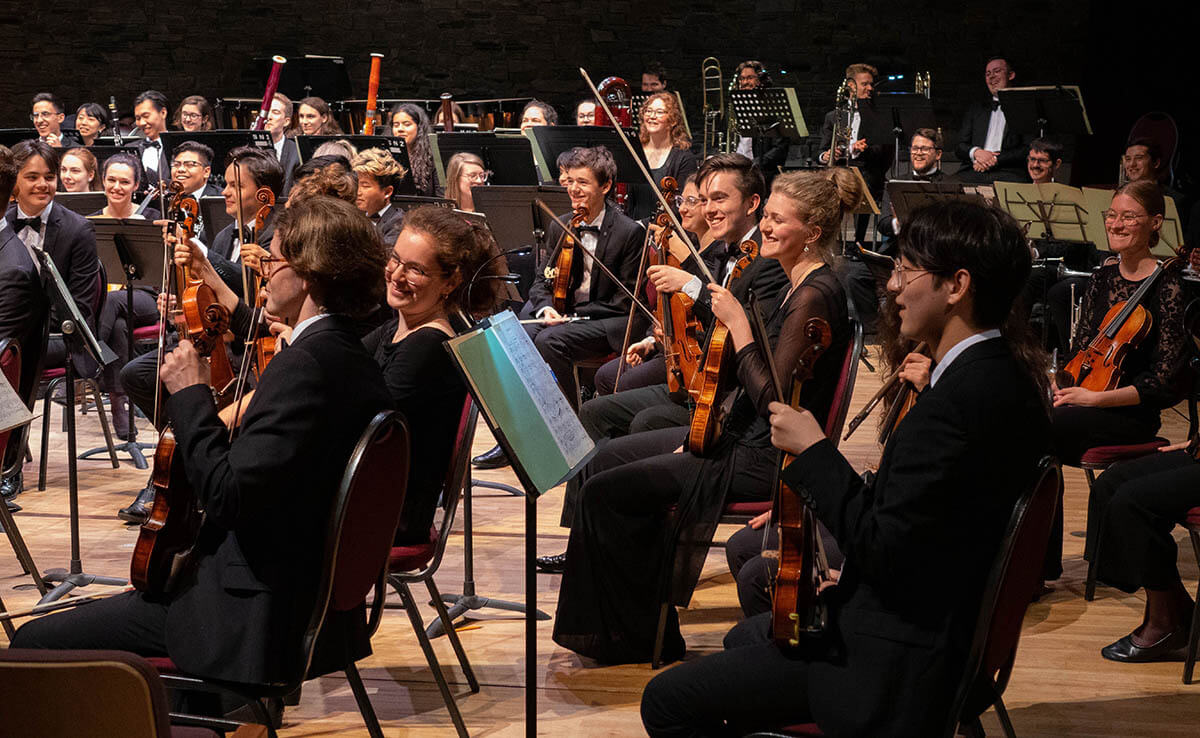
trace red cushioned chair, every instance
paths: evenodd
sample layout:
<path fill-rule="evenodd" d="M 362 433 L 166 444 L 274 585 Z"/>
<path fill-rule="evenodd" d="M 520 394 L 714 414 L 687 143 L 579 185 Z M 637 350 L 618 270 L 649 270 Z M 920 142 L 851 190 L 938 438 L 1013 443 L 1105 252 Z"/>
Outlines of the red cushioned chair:
<path fill-rule="evenodd" d="M 50 411 L 55 390 L 65 381 L 66 371 L 64 367 L 43 368 L 41 378 L 45 388 L 43 399 L 41 450 L 39 465 L 38 490 L 45 490 L 49 441 Z M 98 383 L 96 379 L 102 369 L 98 368 L 96 376 L 90 377 L 77 377 L 76 384 L 82 391 L 75 396 L 81 408 L 86 408 L 90 392 L 98 414 L 112 468 L 119 468 L 119 463 L 113 443 L 107 415 L 104 408 Z M 104 267 L 101 262 L 97 275 L 98 286 L 96 299 L 92 306 L 94 316 L 98 317 L 102 309 L 107 289 L 107 279 Z M 74 410 L 64 408 L 62 431 L 67 431 L 66 420 L 66 412 Z M 72 440 L 68 448 L 75 447 Z M 66 360 L 70 361 L 69 350 Z"/>
<path fill-rule="evenodd" d="M 391 411 L 378 414 L 365 430 L 351 456 L 333 502 L 326 535 L 323 570 L 314 608 L 304 637 L 284 647 L 297 649 L 307 672 L 320 631 L 328 613 L 352 611 L 364 602 L 368 592 L 381 581 L 403 504 L 409 464 L 409 431 L 399 413 Z M 170 659 L 160 658 L 149 660 L 160 672 L 168 689 L 229 694 L 249 705 L 271 738 L 276 737 L 264 700 L 282 697 L 298 689 L 307 675 L 302 671 L 279 683 L 245 684 L 202 679 L 180 672 Z M 384 736 L 353 660 L 342 665 L 371 738 Z M 226 719 L 172 713 L 172 720 L 223 730 L 236 730 L 242 724 Z M 376 622 L 384 599 L 375 598 L 368 622 Z"/>
<path fill-rule="evenodd" d="M 983 595 L 969 656 L 942 734 L 950 738 L 961 732 L 969 736 L 983 736 L 979 716 L 989 707 L 994 707 L 1006 736 L 1015 738 L 1015 733 L 1002 700 L 1014 663 L 1025 612 L 1041 584 L 1042 568 L 1062 483 L 1061 471 L 1056 459 L 1046 456 L 1038 464 L 1035 484 L 1021 494 L 1015 505 L 997 556 L 992 566 Z M 816 724 L 793 725 L 782 730 L 752 733 L 753 738 L 823 735 Z"/>
<path fill-rule="evenodd" d="M 157 673 L 145 659 L 128 652 L 112 651 L 9 649 L 0 651 L 0 692 L 7 696 L 0 711 L 3 721 L 0 733 L 11 738 L 75 738 L 79 736 L 119 736 L 123 738 L 216 738 L 217 734 L 209 728 L 170 726 L 165 691 Z"/>
<path fill-rule="evenodd" d="M 450 641 L 472 693 L 478 693 L 480 688 L 433 577 L 439 568 L 468 475 L 472 445 L 478 415 L 478 411 L 469 395 L 463 408 L 451 463 L 442 492 L 443 516 L 440 525 L 431 528 L 429 542 L 415 546 L 392 547 L 389 558 L 387 581 L 400 596 L 458 735 L 466 738 L 468 731 L 434 652 L 410 585 L 424 582 L 446 634 Z M 379 626 L 376 618 L 372 623 L 372 632 Z M 381 587 L 376 591 L 383 594 L 385 588 Z"/>

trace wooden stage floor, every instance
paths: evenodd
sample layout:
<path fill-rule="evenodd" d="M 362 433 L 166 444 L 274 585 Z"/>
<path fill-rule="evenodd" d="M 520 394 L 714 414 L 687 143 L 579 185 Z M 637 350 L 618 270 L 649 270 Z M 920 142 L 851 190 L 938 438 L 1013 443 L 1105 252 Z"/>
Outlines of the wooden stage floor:
<path fill-rule="evenodd" d="M 1026 615 L 1018 658 L 1005 700 L 1020 736 L 1194 736 L 1200 723 L 1200 684 L 1183 686 L 1181 663 L 1122 665 L 1102 660 L 1100 648 L 1130 631 L 1140 620 L 1144 597 L 1100 587 L 1093 603 L 1082 598 L 1085 569 L 1082 552 L 1088 487 L 1081 470 L 1066 469 L 1065 576 Z M 647 665 L 599 667 L 552 643 L 550 621 L 538 628 L 538 733 L 549 736 L 642 735 L 638 709 L 641 690 L 654 673 Z M 477 611 L 460 635 L 483 688 L 471 695 L 444 638 L 434 643 L 471 734 L 478 736 L 516 736 L 524 733 L 524 675 L 523 620 L 495 610 Z M 373 642 L 375 654 L 359 666 L 386 735 L 439 736 L 454 735 L 448 716 L 403 609 L 389 609 Z M 114 516 L 148 477 L 126 462 L 116 471 L 105 460 L 80 462 L 82 562 L 88 573 L 125 576 L 137 529 L 125 526 Z M 479 595 L 523 602 L 523 499 L 481 488 L 475 495 L 475 577 Z M 37 458 L 25 468 L 26 487 L 16 519 L 40 569 L 66 566 L 70 557 L 65 436 L 59 432 L 59 409 L 54 407 L 48 489 L 36 492 Z M 692 605 L 679 613 L 691 659 L 716 650 L 740 613 L 722 549 L 713 547 Z M 366 734 L 349 687 L 340 673 L 305 684 L 300 705 L 286 710 L 283 737 L 357 736 Z M 5 543 L 0 549 L 0 595 L 12 610 L 35 604 L 37 593 Z M 557 553 L 565 549 L 566 531 L 557 527 L 562 491 L 555 491 L 538 500 L 539 553 Z M 873 465 L 878 457 L 873 418 L 842 448 L 857 469 Z M 444 593 L 460 592 L 462 583 L 462 539 L 456 533 L 436 581 Z M 538 604 L 545 612 L 554 613 L 559 576 L 538 575 Z M 857 412 L 878 387 L 879 375 L 862 369 L 850 413 Z M 1181 570 L 1189 590 L 1194 588 L 1198 572 L 1185 536 L 1178 530 Z M 80 449 L 102 443 L 95 414 L 80 419 Z M 1174 411 L 1164 413 L 1164 436 L 1180 441 L 1186 433 L 1186 419 Z M 481 479 L 517 484 L 514 475 L 508 469 L 476 474 Z M 481 453 L 493 444 L 483 423 L 474 446 Z M 1002 734 L 993 712 L 983 718 L 989 734 Z M 716 537 L 723 541 L 735 529 L 722 527 Z M 143 441 L 153 437 L 143 420 Z M 421 605 L 427 619 L 433 617 L 432 607 Z"/>

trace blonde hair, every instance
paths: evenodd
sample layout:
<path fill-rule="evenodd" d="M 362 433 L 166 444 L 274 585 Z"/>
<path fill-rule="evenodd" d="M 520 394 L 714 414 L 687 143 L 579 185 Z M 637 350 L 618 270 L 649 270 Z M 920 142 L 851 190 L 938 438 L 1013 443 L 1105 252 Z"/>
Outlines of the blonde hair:
<path fill-rule="evenodd" d="M 340 155 L 345 157 L 348 161 L 352 160 L 357 156 L 358 152 L 354 146 L 344 139 L 337 139 L 323 143 L 313 152 L 313 158 L 321 156 L 332 155 Z"/>
<path fill-rule="evenodd" d="M 381 148 L 371 148 L 356 154 L 351 160 L 351 169 L 360 176 L 368 175 L 374 178 L 382 188 L 397 185 L 406 173 L 403 167 L 394 159 L 390 153 Z"/>
<path fill-rule="evenodd" d="M 466 164 L 473 164 L 483 168 L 485 163 L 478 155 L 468 152 L 458 152 L 451 157 L 446 167 L 446 176 L 445 197 L 461 205 L 462 189 L 460 185 L 461 173 Z"/>
<path fill-rule="evenodd" d="M 687 132 L 678 100 L 673 92 L 660 92 L 649 96 L 643 103 L 639 110 L 643 111 L 653 102 L 659 100 L 663 101 L 666 109 L 666 122 L 670 135 L 672 147 L 685 150 L 690 149 L 691 145 L 691 139 Z M 650 136 L 646 129 L 644 116 L 640 115 L 641 119 L 639 126 L 639 139 L 644 144 L 649 142 Z"/>
<path fill-rule="evenodd" d="M 822 258 L 827 262 L 833 259 L 835 244 L 844 216 L 856 208 L 862 201 L 865 195 L 859 180 L 850 170 L 840 167 L 825 169 L 787 172 L 776 176 L 770 192 L 787 197 L 795 204 L 797 216 L 806 223 L 820 229 L 821 237 L 817 247 Z"/>
<path fill-rule="evenodd" d="M 871 75 L 873 79 L 878 78 L 879 74 L 877 68 L 869 64 L 861 63 L 855 63 L 850 65 L 846 68 L 845 75 L 846 79 L 851 79 L 858 74 L 867 73 Z"/>

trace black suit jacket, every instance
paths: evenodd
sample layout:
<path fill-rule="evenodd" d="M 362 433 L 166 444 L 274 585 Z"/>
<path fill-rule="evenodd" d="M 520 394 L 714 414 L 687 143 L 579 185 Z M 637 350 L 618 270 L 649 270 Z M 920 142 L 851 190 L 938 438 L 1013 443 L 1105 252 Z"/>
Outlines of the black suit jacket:
<path fill-rule="evenodd" d="M 393 203 L 388 208 L 380 220 L 371 220 L 389 252 L 394 246 L 403 226 L 404 211 L 397 205 Z"/>
<path fill-rule="evenodd" d="M 1003 338 L 968 347 L 920 398 L 895 431 L 883 453 L 875 483 L 869 488 L 827 439 L 813 446 L 782 472 L 791 489 L 811 503 L 846 555 L 841 579 L 829 598 L 836 655 L 811 663 L 809 705 L 825 734 L 887 736 L 938 735 L 942 730 L 970 648 L 983 589 L 1018 495 L 1032 484 L 1038 460 L 1051 450 L 1049 420 L 1031 380 L 1017 365 Z"/>
<path fill-rule="evenodd" d="M 278 158 L 281 167 L 283 171 L 284 179 L 283 191 L 280 193 L 280 197 L 285 198 L 290 190 L 294 179 L 294 170 L 301 164 L 297 144 L 293 138 L 285 137 L 282 147 L 282 152 Z"/>
<path fill-rule="evenodd" d="M 855 166 L 859 168 L 872 194 L 878 198 L 883 187 L 887 169 L 892 163 L 894 142 L 890 123 L 883 120 L 882 116 L 877 112 L 872 100 L 859 100 L 860 125 L 858 133 L 860 139 L 865 138 L 868 143 L 867 148 L 854 159 L 850 160 L 850 166 Z M 837 110 L 830 110 L 823 120 L 820 152 L 828 152 L 832 144 L 833 132 Z"/>
<path fill-rule="evenodd" d="M 163 172 L 169 173 L 169 166 L 164 170 L 161 143 L 161 138 L 157 140 L 159 147 L 159 159 L 157 168 L 144 168 L 145 173 L 145 177 L 140 190 L 144 191 L 150 187 L 156 185 L 160 180 Z M 148 139 L 143 137 L 136 139 L 137 155 L 140 164 L 145 149 L 149 147 L 152 142 Z"/>
<path fill-rule="evenodd" d="M 631 291 L 635 283 L 645 232 L 640 225 L 626 216 L 613 203 L 607 203 L 594 257 L 601 260 Z M 582 247 L 576 244 L 577 251 L 572 261 L 572 275 L 567 300 L 567 310 L 596 319 L 627 316 L 630 305 L 629 298 L 599 267 L 592 268 L 588 302 L 574 305 L 574 291 L 582 283 L 583 269 Z M 528 302 L 533 313 L 552 304 L 553 281 L 545 278 L 545 269 L 556 263 L 561 246 L 556 245 L 547 262 L 540 265 L 530 290 Z M 563 231 L 557 223 L 551 223 L 547 231 L 547 242 L 557 244 Z"/>
<path fill-rule="evenodd" d="M 213 240 L 208 250 L 208 258 L 218 275 L 240 298 L 244 297 L 241 276 L 240 250 L 238 259 L 232 259 L 234 240 L 237 228 L 236 221 L 222 229 Z M 274 232 L 273 216 L 264 223 L 263 230 L 255 235 L 255 242 L 268 251 Z"/>
<path fill-rule="evenodd" d="M 45 222 L 43 249 L 51 258 L 67 286 L 81 314 L 94 330 L 97 317 L 94 309 L 100 287 L 97 280 L 99 269 L 94 227 L 88 219 L 69 210 L 60 204 L 55 204 Z M 6 218 L 14 231 L 14 222 L 17 216 L 17 206 L 13 204 L 8 207 Z"/>
<path fill-rule="evenodd" d="M 892 222 L 895 215 L 887 188 L 885 186 L 880 204 L 880 214 L 877 221 L 877 232 L 886 239 L 894 239 L 897 234 Z M 933 182 L 942 182 L 946 177 L 944 172 L 939 168 L 928 175 L 911 174 L 905 179 L 910 181 Z"/>
<path fill-rule="evenodd" d="M 335 314 L 307 328 L 295 342 L 278 353 L 264 372 L 232 446 L 207 387 L 193 386 L 170 396 L 167 405 L 186 475 L 207 515 L 196 545 L 195 567 L 172 600 L 167 614 L 166 641 L 169 654 L 182 669 L 205 677 L 245 682 L 280 681 L 298 677 L 305 665 L 294 660 L 296 639 L 302 637 L 314 606 L 331 503 L 354 446 L 373 415 L 391 405 L 379 367 L 363 347 L 350 318 Z M 370 651 L 364 628 L 360 637 L 343 646 L 358 657 Z"/>
<path fill-rule="evenodd" d="M 11 227 L 4 227 L 0 232 L 0 337 L 18 340 L 21 353 L 21 368 L 18 395 L 32 408 L 34 393 L 38 382 L 47 333 L 48 299 L 32 257 L 24 243 L 17 237 Z"/>
<path fill-rule="evenodd" d="M 956 154 L 969 170 L 973 163 L 969 151 L 975 147 L 982 147 L 985 143 L 992 110 L 990 98 L 987 102 L 975 102 L 966 110 L 959 132 Z M 1001 150 L 997 157 L 997 162 L 993 169 L 1024 169 L 1029 137 L 1013 129 L 1012 124 L 1006 121 Z"/>

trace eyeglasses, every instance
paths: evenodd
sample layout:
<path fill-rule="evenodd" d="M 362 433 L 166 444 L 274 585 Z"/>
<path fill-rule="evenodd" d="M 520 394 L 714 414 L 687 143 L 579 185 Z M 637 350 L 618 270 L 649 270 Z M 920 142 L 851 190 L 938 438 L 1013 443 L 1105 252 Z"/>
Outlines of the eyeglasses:
<path fill-rule="evenodd" d="M 269 255 L 259 257 L 259 270 L 264 279 L 270 280 L 275 273 L 290 266 L 285 258 Z"/>
<path fill-rule="evenodd" d="M 938 148 L 931 146 L 915 146 L 910 146 L 910 152 L 920 154 L 931 153 Z"/>
<path fill-rule="evenodd" d="M 1026 161 L 1030 164 L 1051 165 L 1051 159 L 1047 157 L 1041 157 L 1029 156 Z"/>
<path fill-rule="evenodd" d="M 685 204 L 690 207 L 694 207 L 702 203 L 701 202 L 700 198 L 695 196 L 691 196 L 687 197 L 680 197 L 677 202 L 677 204 Z"/>
<path fill-rule="evenodd" d="M 431 277 L 431 273 L 423 266 L 414 262 L 406 262 L 398 258 L 394 251 L 389 257 L 386 267 L 386 271 L 389 276 L 399 270 L 407 276 L 410 280 L 423 281 Z"/>
<path fill-rule="evenodd" d="M 934 272 L 932 270 L 906 267 L 902 264 L 901 260 L 897 258 L 893 258 L 893 270 L 888 281 L 889 286 L 894 283 L 898 285 L 901 291 L 907 287 L 913 281 L 922 274 L 929 274 Z M 918 276 L 910 279 L 906 279 L 905 275 L 910 273 Z"/>
<path fill-rule="evenodd" d="M 30 119 L 34 121 L 41 120 L 47 120 L 53 117 L 56 113 L 40 111 L 31 114 Z"/>
<path fill-rule="evenodd" d="M 462 176 L 469 181 L 480 184 L 486 184 L 494 173 L 490 171 L 484 171 L 473 174 L 463 174 Z"/>
<path fill-rule="evenodd" d="M 1105 223 L 1111 223 L 1119 220 L 1124 226 L 1131 226 L 1138 222 L 1140 219 L 1148 216 L 1144 214 L 1124 213 L 1118 213 L 1112 210 L 1105 210 L 1102 214 Z"/>
<path fill-rule="evenodd" d="M 668 111 L 661 109 L 648 109 L 643 110 L 643 117 L 650 119 L 656 119 L 662 117 L 666 117 Z"/>
<path fill-rule="evenodd" d="M 183 169 L 192 170 L 206 166 L 202 163 L 197 161 L 178 161 L 178 160 L 171 163 L 172 169 Z"/>
<path fill-rule="evenodd" d="M 186 121 L 197 121 L 202 120 L 202 115 L 198 113 L 187 112 L 183 112 L 181 115 L 181 120 Z"/>

